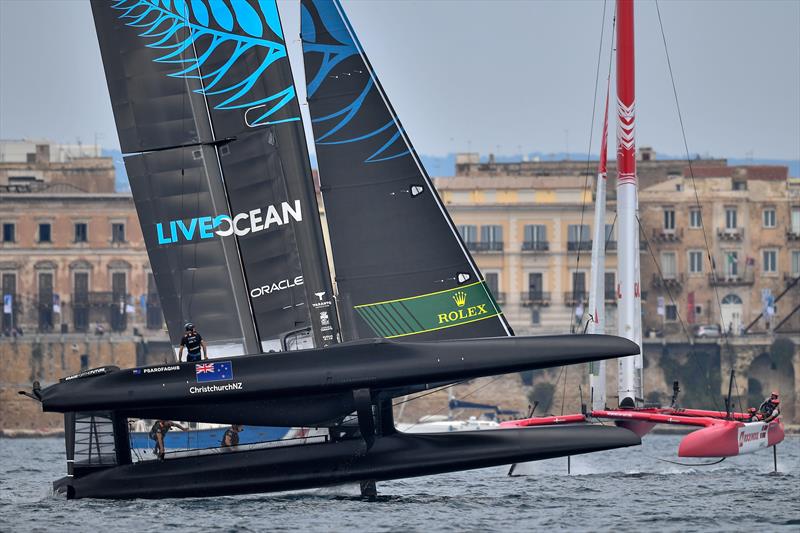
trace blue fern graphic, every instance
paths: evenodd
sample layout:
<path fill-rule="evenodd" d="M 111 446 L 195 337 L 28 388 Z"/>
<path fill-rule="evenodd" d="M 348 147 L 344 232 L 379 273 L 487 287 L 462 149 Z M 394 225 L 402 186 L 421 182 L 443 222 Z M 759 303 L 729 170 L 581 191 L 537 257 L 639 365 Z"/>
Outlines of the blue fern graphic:
<path fill-rule="evenodd" d="M 321 66 L 307 85 L 307 92 L 309 99 L 313 96 L 326 79 L 337 76 L 331 74 L 333 69 L 344 60 L 359 53 L 355 43 L 345 27 L 346 23 L 331 0 L 315 0 L 314 5 L 328 34 L 336 40 L 337 44 L 317 43 L 317 31 L 313 19 L 305 6 L 301 4 L 301 23 L 303 44 L 305 53 L 318 53 L 322 55 Z M 396 130 L 389 140 L 365 160 L 366 163 L 380 162 L 408 155 L 410 151 L 405 143 L 401 143 L 400 151 L 395 153 L 387 153 L 396 142 L 401 139 L 401 131 L 393 119 L 377 128 L 360 135 L 334 141 L 330 138 L 347 125 L 359 112 L 363 103 L 371 91 L 378 89 L 370 76 L 363 89 L 353 101 L 343 108 L 331 114 L 313 119 L 314 123 L 330 122 L 332 126 L 326 132 L 315 139 L 318 145 L 335 145 L 352 143 L 376 136 L 392 128 Z"/>
<path fill-rule="evenodd" d="M 258 10 L 245 0 L 114 0 L 110 8 L 120 11 L 119 17 L 127 26 L 140 30 L 139 36 L 149 41 L 147 47 L 159 50 L 160 56 L 153 61 L 176 65 L 177 71 L 169 73 L 169 77 L 201 80 L 202 86 L 196 93 L 219 96 L 225 99 L 213 107 L 218 110 L 245 109 L 257 118 L 246 120 L 249 126 L 259 126 L 301 120 L 297 117 L 269 121 L 270 117 L 280 110 L 296 97 L 294 86 L 290 85 L 279 91 L 266 97 L 255 96 L 253 89 L 259 79 L 274 64 L 287 56 L 275 0 L 258 0 Z M 248 71 L 243 79 L 231 79 L 230 72 L 238 60 L 244 61 L 246 52 L 259 48 L 264 48 L 264 59 L 256 69 Z M 229 55 L 220 67 L 207 71 L 205 67 L 218 59 L 222 53 Z M 212 19 L 221 30 L 210 27 Z M 234 30 L 235 21 L 243 32 Z"/>

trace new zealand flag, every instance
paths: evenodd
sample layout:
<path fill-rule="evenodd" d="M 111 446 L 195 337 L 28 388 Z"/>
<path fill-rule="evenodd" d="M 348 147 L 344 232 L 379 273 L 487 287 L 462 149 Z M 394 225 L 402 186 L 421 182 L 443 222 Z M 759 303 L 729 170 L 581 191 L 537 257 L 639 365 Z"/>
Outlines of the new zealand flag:
<path fill-rule="evenodd" d="M 233 379 L 232 365 L 232 361 L 224 361 L 220 362 L 200 363 L 195 365 L 196 371 L 196 380 L 198 383 L 203 382 L 207 382 L 227 380 Z"/>

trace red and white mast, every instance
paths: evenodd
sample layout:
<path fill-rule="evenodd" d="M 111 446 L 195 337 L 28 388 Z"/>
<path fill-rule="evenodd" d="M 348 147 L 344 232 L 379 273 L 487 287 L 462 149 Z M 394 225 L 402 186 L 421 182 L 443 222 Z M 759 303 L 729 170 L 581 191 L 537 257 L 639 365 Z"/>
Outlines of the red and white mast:
<path fill-rule="evenodd" d="M 616 26 L 617 52 L 617 104 L 618 114 L 617 137 L 617 194 L 619 249 L 618 256 L 618 334 L 635 342 L 641 347 L 641 299 L 640 286 L 638 209 L 635 140 L 635 71 L 634 48 L 634 0 L 617 0 L 617 22 Z M 636 407 L 642 404 L 642 355 L 619 358 L 618 389 L 620 407 Z"/>
<path fill-rule="evenodd" d="M 591 334 L 605 334 L 605 242 L 606 238 L 605 229 L 607 170 L 608 114 L 610 85 L 607 89 L 600 153 L 596 186 L 593 239 L 592 244 L 589 303 L 589 311 L 592 319 L 587 330 Z M 606 409 L 606 367 L 605 360 L 590 363 L 590 396 L 593 411 Z"/>

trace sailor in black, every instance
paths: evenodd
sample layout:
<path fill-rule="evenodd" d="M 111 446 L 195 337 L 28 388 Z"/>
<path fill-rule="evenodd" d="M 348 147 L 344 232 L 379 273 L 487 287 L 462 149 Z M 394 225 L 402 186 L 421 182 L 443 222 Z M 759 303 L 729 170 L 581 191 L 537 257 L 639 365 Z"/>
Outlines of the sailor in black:
<path fill-rule="evenodd" d="M 174 427 L 178 427 L 183 431 L 187 431 L 189 427 L 185 427 L 175 422 L 167 420 L 156 420 L 149 433 L 149 438 L 156 441 L 156 445 L 153 452 L 158 456 L 159 459 L 163 460 L 165 455 L 165 447 L 164 440 L 168 431 Z"/>
<path fill-rule="evenodd" d="M 239 443 L 239 432 L 243 431 L 243 426 L 240 424 L 233 424 L 224 434 L 221 443 L 221 447 L 237 447 Z"/>
<path fill-rule="evenodd" d="M 181 361 L 184 348 L 187 348 L 187 362 L 197 362 L 208 359 L 206 344 L 201 335 L 197 332 L 193 323 L 190 322 L 185 324 L 186 334 L 182 337 L 178 354 L 178 361 Z M 201 356 L 202 349 L 202 358 Z"/>

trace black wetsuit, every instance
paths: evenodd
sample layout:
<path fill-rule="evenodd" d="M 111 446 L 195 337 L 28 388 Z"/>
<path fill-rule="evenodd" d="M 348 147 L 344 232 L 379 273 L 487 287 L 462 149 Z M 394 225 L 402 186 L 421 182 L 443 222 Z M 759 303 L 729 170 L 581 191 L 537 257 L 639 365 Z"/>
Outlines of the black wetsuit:
<path fill-rule="evenodd" d="M 229 428 L 224 434 L 222 439 L 221 446 L 226 447 L 227 446 L 225 442 L 228 437 L 230 440 L 230 446 L 238 446 L 239 442 L 239 437 L 238 432 L 234 431 L 235 430 Z"/>
<path fill-rule="evenodd" d="M 202 338 L 200 334 L 196 332 L 187 332 L 182 338 L 180 345 L 187 348 L 187 362 L 198 362 L 202 360 L 201 354 Z"/>

